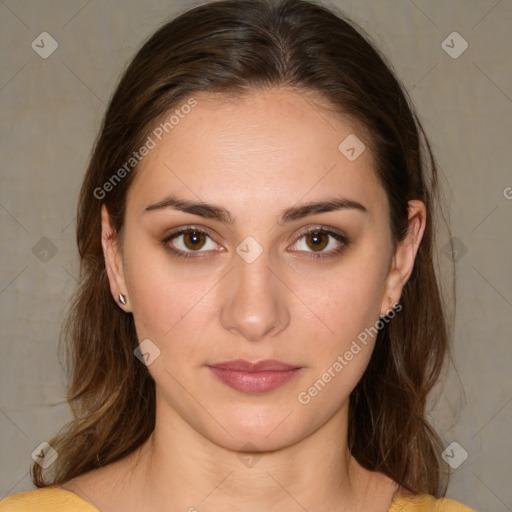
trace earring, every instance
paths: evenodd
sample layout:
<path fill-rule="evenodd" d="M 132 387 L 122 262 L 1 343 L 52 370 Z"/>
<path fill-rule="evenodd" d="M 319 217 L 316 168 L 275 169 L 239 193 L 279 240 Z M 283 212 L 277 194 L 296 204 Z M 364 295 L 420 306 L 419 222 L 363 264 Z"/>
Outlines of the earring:
<path fill-rule="evenodd" d="M 119 304 L 120 302 L 122 305 L 126 305 L 126 297 L 122 294 L 120 293 L 118 297 Z"/>

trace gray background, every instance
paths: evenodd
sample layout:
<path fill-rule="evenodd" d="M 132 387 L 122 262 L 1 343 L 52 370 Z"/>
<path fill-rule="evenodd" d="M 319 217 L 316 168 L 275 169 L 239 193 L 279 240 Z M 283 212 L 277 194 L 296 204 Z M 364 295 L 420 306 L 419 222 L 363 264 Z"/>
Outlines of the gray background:
<path fill-rule="evenodd" d="M 78 266 L 74 238 L 74 213 L 79 187 L 106 104 L 123 68 L 145 38 L 171 16 L 198 2 L 152 0 L 144 2 L 114 0 L 26 1 L 0 1 L 0 92 L 1 188 L 0 197 L 1 255 L 0 290 L 2 338 L 0 405 L 0 498 L 33 488 L 28 472 L 33 449 L 49 438 L 70 418 L 66 405 L 59 404 L 65 398 L 65 375 L 57 360 L 57 341 L 65 307 L 75 286 Z M 426 128 L 444 176 L 445 195 L 450 205 L 452 234 L 456 238 L 457 310 L 454 345 L 456 366 L 465 394 L 465 400 L 453 370 L 431 414 L 446 446 L 458 442 L 447 451 L 452 461 L 460 459 L 463 447 L 469 457 L 454 471 L 448 495 L 479 510 L 512 511 L 512 482 L 510 438 L 512 419 L 511 357 L 510 330 L 512 326 L 512 273 L 510 268 L 512 205 L 511 141 L 512 77 L 510 66 L 512 0 L 394 0 L 331 0 L 371 34 L 410 92 Z M 47 60 L 40 57 L 30 45 L 44 30 L 57 40 L 59 47 Z M 455 30 L 470 46 L 457 58 L 451 57 L 441 44 Z M 461 41 L 445 42 L 459 51 Z M 441 233 L 440 247 L 447 243 L 447 234 Z M 442 250 L 440 259 L 449 264 L 449 258 Z"/>

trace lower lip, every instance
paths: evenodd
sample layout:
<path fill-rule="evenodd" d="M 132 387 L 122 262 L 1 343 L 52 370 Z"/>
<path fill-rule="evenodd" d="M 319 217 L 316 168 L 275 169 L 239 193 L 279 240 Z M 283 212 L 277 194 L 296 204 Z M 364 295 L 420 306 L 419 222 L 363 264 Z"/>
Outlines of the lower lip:
<path fill-rule="evenodd" d="M 223 383 L 238 391 L 248 393 L 262 393 L 271 391 L 285 384 L 298 374 L 300 368 L 290 370 L 276 371 L 268 371 L 252 372 L 235 370 L 226 368 L 214 367 L 208 367 Z"/>

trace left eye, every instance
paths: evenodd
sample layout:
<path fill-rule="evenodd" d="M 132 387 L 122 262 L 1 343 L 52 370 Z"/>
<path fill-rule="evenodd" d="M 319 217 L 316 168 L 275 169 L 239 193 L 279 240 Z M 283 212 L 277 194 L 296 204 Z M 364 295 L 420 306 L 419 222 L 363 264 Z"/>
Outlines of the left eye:
<path fill-rule="evenodd" d="M 302 234 L 296 243 L 297 248 L 293 250 L 308 252 L 319 253 L 336 253 L 340 252 L 343 246 L 347 244 L 347 238 L 333 231 L 315 228 Z"/>

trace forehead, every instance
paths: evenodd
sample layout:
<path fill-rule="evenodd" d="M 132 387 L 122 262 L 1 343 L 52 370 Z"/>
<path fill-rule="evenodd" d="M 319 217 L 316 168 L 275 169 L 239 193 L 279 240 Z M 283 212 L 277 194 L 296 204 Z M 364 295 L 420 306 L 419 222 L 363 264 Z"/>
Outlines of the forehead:
<path fill-rule="evenodd" d="M 195 107 L 181 110 L 179 104 L 158 123 L 152 133 L 160 134 L 161 140 L 154 134 L 155 146 L 140 163 L 128 195 L 128 201 L 140 208 L 146 203 L 160 199 L 167 193 L 177 193 L 190 199 L 210 201 L 231 205 L 233 209 L 270 208 L 278 204 L 311 200 L 338 192 L 355 200 L 371 202 L 377 205 L 386 198 L 374 171 L 373 157 L 363 131 L 356 124 L 329 109 L 329 104 L 313 94 L 285 88 L 277 88 L 264 91 L 253 91 L 235 99 L 224 96 L 201 93 L 194 95 Z M 347 158 L 345 140 L 361 154 L 354 159 Z M 173 123 L 165 125 L 174 113 L 179 114 L 174 116 Z M 185 98 L 181 105 L 185 105 L 190 98 Z"/>

